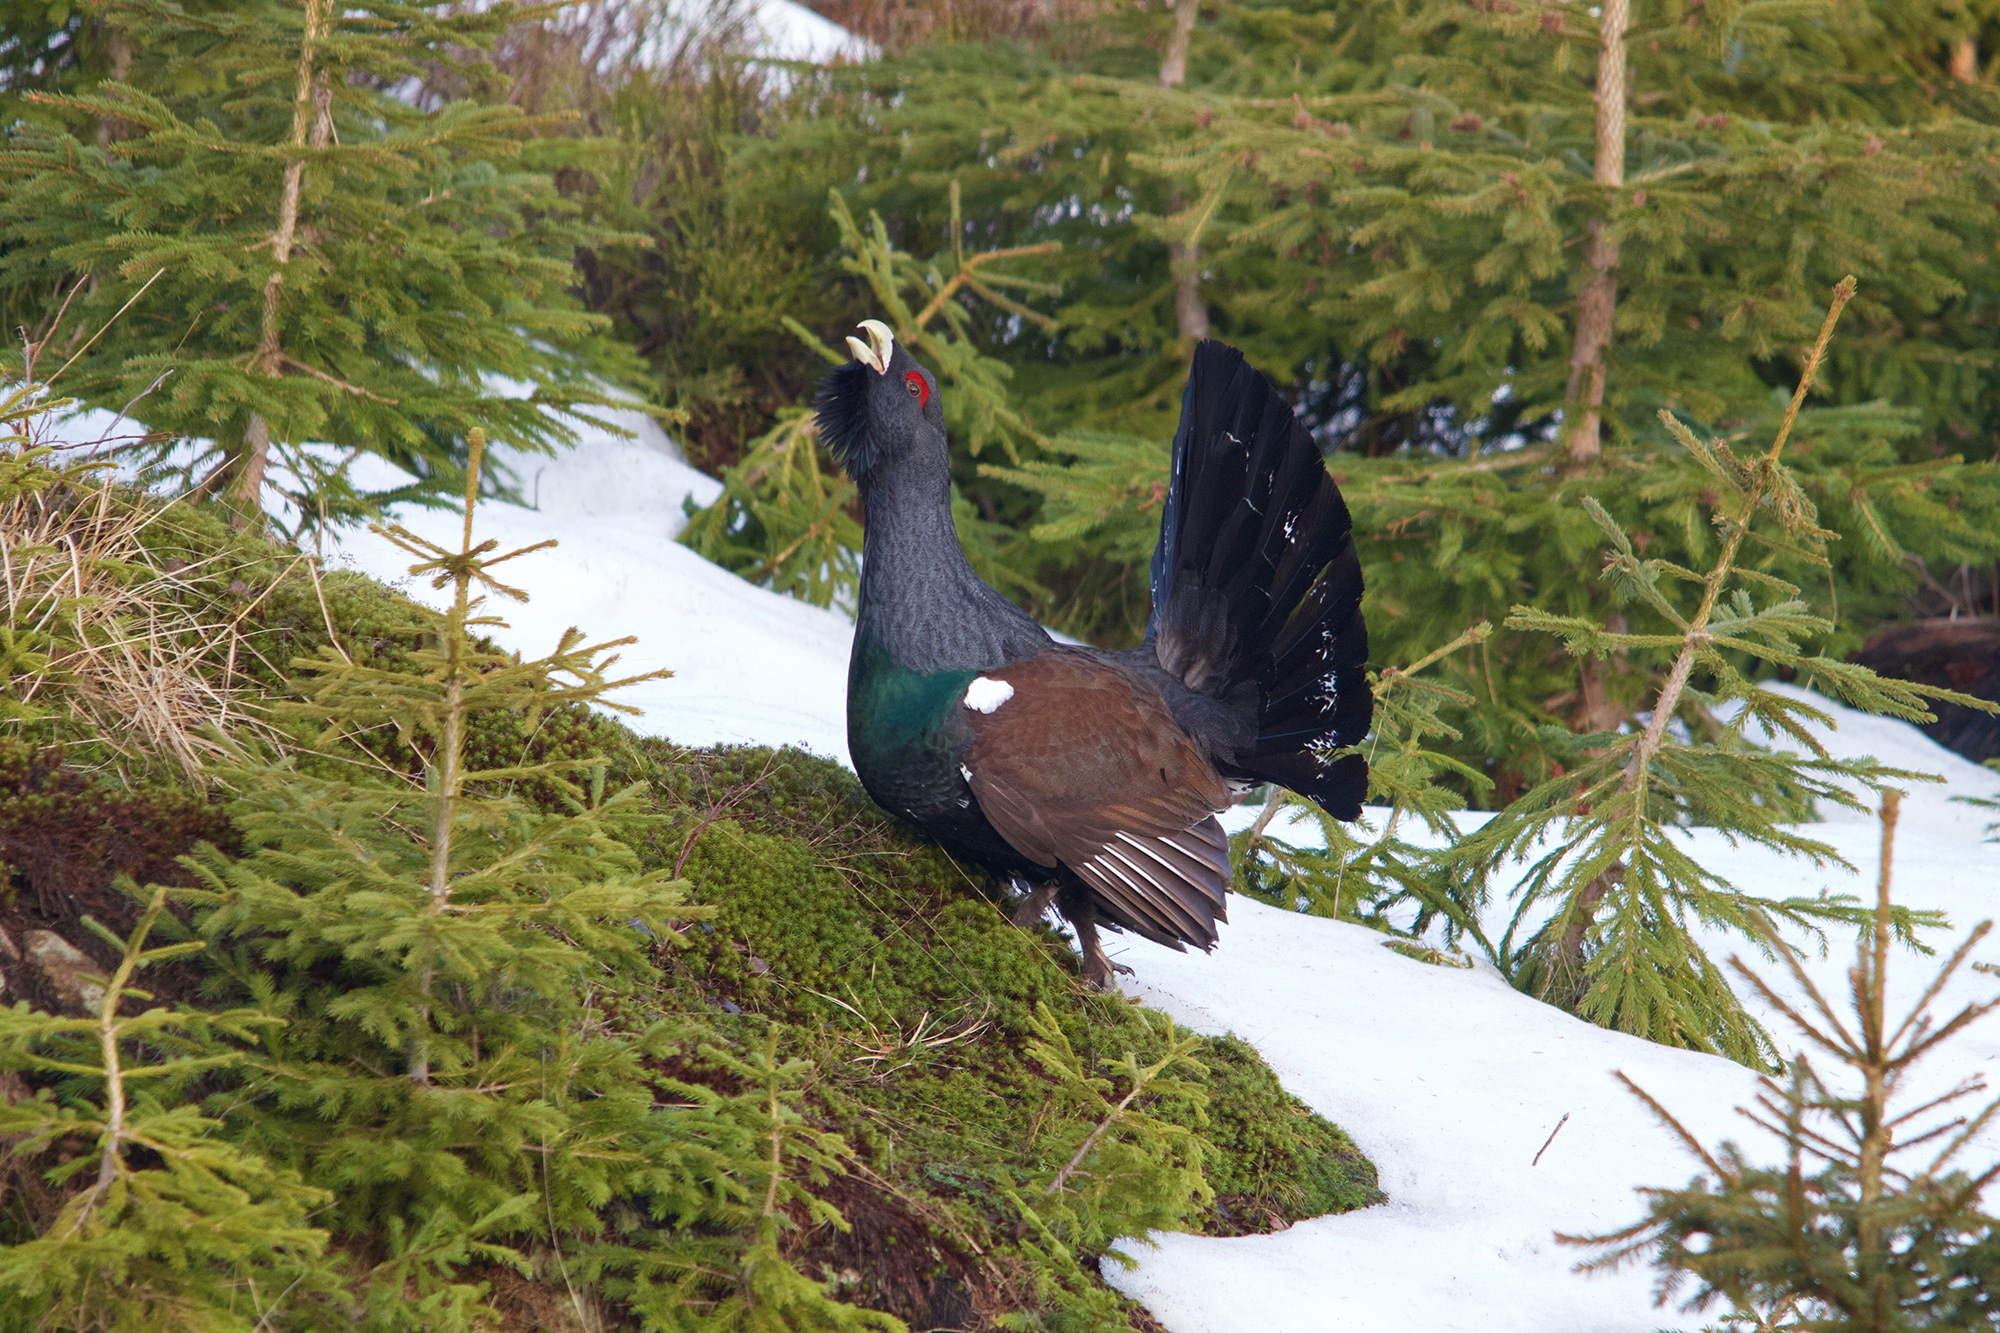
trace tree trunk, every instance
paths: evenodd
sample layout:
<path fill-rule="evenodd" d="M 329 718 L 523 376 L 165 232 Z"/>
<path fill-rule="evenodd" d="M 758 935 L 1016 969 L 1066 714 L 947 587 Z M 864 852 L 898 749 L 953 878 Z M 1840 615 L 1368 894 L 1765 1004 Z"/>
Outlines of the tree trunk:
<path fill-rule="evenodd" d="M 1177 0 L 1174 27 L 1159 76 L 1159 86 L 1166 88 L 1180 87 L 1184 84 L 1192 31 L 1197 16 L 1198 0 Z"/>
<path fill-rule="evenodd" d="M 1616 304 L 1616 266 L 1620 255 L 1603 218 L 1590 221 L 1587 257 L 1590 271 L 1579 296 L 1576 332 L 1566 397 L 1569 430 L 1568 449 L 1572 462 L 1583 463 L 1599 455 L 1602 407 Z M 1626 121 L 1626 37 L 1630 0 L 1604 0 L 1600 22 L 1601 49 L 1596 80 L 1596 151 L 1594 179 L 1599 186 L 1623 186 Z"/>
<path fill-rule="evenodd" d="M 1197 244 L 1169 243 L 1170 265 L 1175 277 L 1175 304 L 1178 333 L 1182 339 L 1200 340 L 1209 336 L 1210 326 L 1205 302 L 1200 290 L 1199 249 Z"/>
<path fill-rule="evenodd" d="M 1954 79 L 1966 82 L 1977 82 L 1979 78 L 1979 64 L 1976 38 L 1964 38 L 1953 47 L 1949 64 L 1949 72 Z"/>
<path fill-rule="evenodd" d="M 279 296 L 296 239 L 305 160 L 296 157 L 286 165 L 279 204 L 278 222 L 270 243 L 276 265 L 265 283 L 259 345 L 251 360 L 252 371 L 273 379 L 281 377 L 286 359 L 280 337 Z M 331 91 L 325 70 L 315 71 L 317 47 L 327 33 L 329 0 L 306 0 L 306 23 L 298 63 L 291 145 L 297 147 L 324 148 L 331 138 Z M 262 512 L 261 493 L 267 464 L 270 435 L 269 424 L 260 413 L 252 411 L 234 467 L 235 476 L 231 488 L 241 522 L 258 526 Z"/>
<path fill-rule="evenodd" d="M 1590 926 L 1594 923 L 1598 909 L 1613 887 L 1622 887 L 1626 872 L 1622 863 L 1614 863 L 1588 884 L 1578 898 L 1571 918 L 1565 926 L 1557 948 L 1557 956 L 1564 966 L 1574 972 L 1580 973 L 1584 949 Z"/>
<path fill-rule="evenodd" d="M 1201 296 L 1198 243 L 1169 243 L 1170 267 L 1174 277 L 1176 322 L 1179 336 L 1184 339 L 1197 340 L 1208 337 L 1210 327 L 1205 302 Z M 1174 88 L 1184 85 L 1192 31 L 1197 15 L 1199 0 L 1177 0 L 1174 25 L 1167 52 L 1160 69 L 1159 87 Z M 1184 204 L 1177 192 L 1172 198 L 1172 207 L 1177 212 Z"/>
<path fill-rule="evenodd" d="M 1883 1237 L 1881 1210 L 1886 1160 L 1894 1150 L 1894 1125 L 1886 1113 L 1887 1086 L 1897 1072 L 1886 1024 L 1886 965 L 1892 928 L 1890 888 L 1894 837 L 1899 814 L 1900 792 L 1884 790 L 1880 814 L 1881 831 L 1876 912 L 1867 952 L 1852 974 L 1860 1006 L 1859 1045 L 1865 1058 L 1857 1064 L 1864 1076 L 1864 1090 L 1856 1116 L 1859 1123 L 1857 1249 L 1855 1268 L 1870 1306 L 1863 1313 L 1874 1316 L 1856 1327 L 1890 1329 L 1888 1314 L 1895 1303 L 1888 1281 L 1889 1253 Z"/>
<path fill-rule="evenodd" d="M 1585 973 L 1585 947 L 1601 906 L 1614 888 L 1622 888 L 1627 872 L 1622 863 L 1614 863 L 1584 887 L 1571 906 L 1569 917 L 1550 955 L 1536 997 L 1573 1013 L 1579 1009 L 1586 994 Z"/>
<path fill-rule="evenodd" d="M 112 26 L 107 31 L 107 45 L 110 61 L 110 79 L 121 83 L 128 77 L 133 57 L 133 49 L 127 32 L 122 27 Z M 125 137 L 124 123 L 120 117 L 105 116 L 100 118 L 96 140 L 101 148 L 119 139 Z"/>

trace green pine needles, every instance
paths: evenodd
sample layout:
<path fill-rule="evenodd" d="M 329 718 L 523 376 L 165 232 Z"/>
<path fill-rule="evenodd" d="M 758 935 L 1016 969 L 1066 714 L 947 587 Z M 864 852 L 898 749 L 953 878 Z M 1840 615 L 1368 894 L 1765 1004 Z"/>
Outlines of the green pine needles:
<path fill-rule="evenodd" d="M 281 1021 L 259 1005 L 216 1011 L 149 1005 L 128 1016 L 119 1011 L 156 998 L 135 984 L 142 969 L 203 952 L 203 942 L 149 943 L 166 915 L 168 891 L 158 890 L 128 940 L 89 922 L 119 950 L 119 967 L 101 984 L 84 988 L 97 1012 L 86 1018 L 64 1018 L 19 1007 L 0 1011 L 0 1065 L 57 1077 L 56 1089 L 0 1107 L 0 1131 L 22 1159 L 55 1158 L 45 1178 L 57 1188 L 86 1179 L 40 1237 L 0 1249 L 0 1325 L 13 1329 L 258 1329 L 313 1274 L 330 1238 L 309 1220 L 331 1195 L 304 1182 L 296 1171 L 230 1142 L 223 1119 L 206 1114 L 185 1094 L 209 1075 L 243 1067 L 251 1045 Z"/>
<path fill-rule="evenodd" d="M 139 0 L 82 6 L 124 54 L 107 80 L 75 93 L 30 93 L 26 115 L 0 142 L 0 291 L 33 345 L 74 361 L 69 392 L 88 405 L 123 412 L 145 428 L 127 451 L 157 479 L 228 502 L 255 524 L 278 495 L 295 505 L 297 527 L 354 517 L 404 493 L 366 497 L 349 482 L 345 465 L 358 453 L 377 454 L 424 479 L 413 493 L 448 489 L 475 426 L 537 448 L 570 441 L 572 422 L 607 399 L 589 373 L 625 364 L 597 335 L 606 322 L 581 310 L 569 294 L 575 248 L 619 242 L 611 232 L 583 225 L 540 168 L 579 151 L 576 141 L 522 142 L 542 125 L 508 104 L 439 96 L 438 89 L 492 90 L 488 51 L 511 24 L 552 15 L 559 5 L 332 4 L 330 0 L 191 6 Z M 485 379 L 496 374 L 537 386 L 525 397 L 494 394 Z M 129 307 L 107 330 L 105 315 Z"/>
<path fill-rule="evenodd" d="M 680 1085 L 703 1118 L 699 1131 L 704 1174 L 683 1177 L 681 1183 L 707 1191 L 716 1223 L 749 1237 L 747 1245 L 718 1237 L 700 1251 L 671 1256 L 634 1255 L 637 1278 L 615 1284 L 652 1328 L 704 1333 L 906 1333 L 903 1323 L 891 1316 L 827 1299 L 825 1283 L 808 1278 L 786 1258 L 780 1243 L 802 1214 L 807 1226 L 847 1226 L 837 1209 L 807 1191 L 846 1169 L 852 1152 L 840 1137 L 811 1125 L 799 1107 L 815 1067 L 810 1060 L 779 1055 L 779 1026 L 773 1022 L 758 1045 L 734 1051 L 709 1043 L 701 1051 L 719 1073 L 742 1081 L 744 1092 L 728 1098 L 703 1085 Z"/>
<path fill-rule="evenodd" d="M 550 656 L 525 663 L 473 643 L 471 631 L 493 625 L 474 589 L 520 598 L 491 571 L 522 554 L 472 539 L 483 438 L 472 433 L 464 541 L 447 551 L 395 526 L 383 528 L 453 600 L 405 672 L 354 663 L 336 646 L 302 664 L 318 681 L 304 712 L 323 726 L 318 749 L 282 762 L 241 761 L 225 775 L 239 794 L 232 812 L 244 854 L 207 849 L 184 860 L 199 886 L 155 891 L 90 1019 L 64 1019 L 18 1007 L 0 1017 L 0 1062 L 58 1081 L 0 1121 L 54 1187 L 93 1170 L 97 1179 L 31 1241 L 0 1252 L 0 1328 L 471 1329 L 489 1324 L 494 1272 L 554 1276 L 581 1327 L 595 1326 L 600 1301 L 621 1300 L 657 1329 L 893 1328 L 895 1322 L 837 1305 L 784 1261 L 776 1244 L 806 1181 L 820 1181 L 848 1152 L 837 1137 L 803 1125 L 794 1107 L 807 1066 L 774 1053 L 713 1051 L 747 1087 L 733 1096 L 664 1081 L 651 1070 L 702 1037 L 655 1014 L 653 951 L 675 946 L 674 924 L 703 916 L 668 868 L 643 869 L 633 849 L 647 825 L 635 788 L 606 793 L 602 759 L 473 766 L 468 762 L 468 720 L 486 709 L 536 717 L 648 677 L 611 678 L 612 644 L 585 646 L 572 630 Z M 197 960 L 220 1010 L 153 1001 L 131 983 L 140 967 Z M 368 747 L 393 735 L 422 758 L 421 780 L 402 776 Z M 568 810 L 549 814 L 518 794 L 525 785 L 561 792 Z M 630 1218 L 620 1235 L 606 1235 L 606 1216 Z M 815 1223 L 838 1218 L 814 1201 Z"/>
<path fill-rule="evenodd" d="M 1989 1327 L 2000 1310 L 2000 1252 L 1983 1198 L 2000 1168 L 1968 1169 L 1961 1160 L 2000 1110 L 2000 1098 L 1962 1114 L 1957 1105 L 1986 1089 L 1977 1077 L 1915 1104 L 1906 1087 L 1913 1066 L 2000 1005 L 2000 997 L 1967 1003 L 1940 1023 L 1929 1009 L 1993 923 L 1980 923 L 1953 952 L 1904 1016 L 1893 1020 L 1886 1006 L 1888 948 L 1895 929 L 1888 888 L 1899 792 L 1883 794 L 1881 866 L 1874 911 L 1858 947 L 1847 1014 L 1820 992 L 1790 947 L 1770 933 L 1762 943 L 1783 962 L 1800 999 L 1789 998 L 1737 959 L 1732 967 L 1834 1070 L 1826 1076 L 1801 1052 L 1785 1078 L 1763 1077 L 1755 1106 L 1739 1111 L 1785 1145 L 1782 1165 L 1760 1165 L 1732 1142 L 1713 1153 L 1645 1091 L 1623 1080 L 1696 1157 L 1704 1172 L 1685 1187 L 1649 1189 L 1646 1220 L 1610 1235 L 1561 1239 L 1601 1248 L 1587 1268 L 1648 1258 L 1658 1270 L 1661 1303 L 1691 1287 L 1684 1310 L 1720 1309 L 1720 1327 L 1730 1330 L 1850 1330 L 1863 1333 Z"/>
<path fill-rule="evenodd" d="M 1116 1305 L 1088 1277 L 1082 1266 L 1090 1256 L 1103 1255 L 1130 1269 L 1137 1262 L 1115 1247 L 1123 1237 L 1157 1228 L 1171 1229 L 1215 1196 L 1203 1174 L 1203 1141 L 1189 1124 L 1151 1114 L 1148 1103 L 1171 1098 L 1183 1104 L 1195 1125 L 1206 1125 L 1207 1092 L 1185 1076 L 1209 1072 L 1197 1057 L 1204 1039 L 1159 1019 L 1160 1050 L 1146 1062 L 1131 1050 L 1101 1062 L 1108 1076 L 1093 1072 L 1078 1054 L 1047 1005 L 1037 1003 L 1027 1054 L 1082 1102 L 1085 1118 L 1070 1128 L 1077 1145 L 1048 1180 L 1035 1179 L 1001 1194 L 1019 1212 L 1022 1251 L 1036 1262 L 1035 1280 L 1040 1290 L 1065 1289 L 1072 1298 L 1090 1298 L 1100 1319 L 1116 1319 Z M 1037 1318 L 1002 1319 L 1002 1327 L 1028 1329 L 1046 1326 Z M 1142 1033 L 1151 1038 L 1154 1020 L 1139 1009 Z M 1053 1145 L 1062 1153 L 1069 1146 L 1066 1138 Z"/>
<path fill-rule="evenodd" d="M 1868 916 L 1848 899 L 1829 895 L 1778 900 L 1746 893 L 1697 863 L 1683 830 L 1697 824 L 1821 864 L 1846 865 L 1832 848 L 1791 828 L 1819 800 L 1865 809 L 1850 787 L 1926 778 L 1865 760 L 1834 760 L 1808 729 L 1828 719 L 1810 704 L 1755 683 L 1749 671 L 1758 666 L 1793 671 L 1860 708 L 1922 722 L 1926 697 L 1991 707 L 1947 691 L 1878 677 L 1864 668 L 1804 650 L 1800 643 L 1835 628 L 1798 600 L 1798 587 L 1759 569 L 1753 549 L 1824 568 L 1833 533 L 1818 527 L 1815 507 L 1784 463 L 1785 443 L 1854 285 L 1851 277 L 1838 286 L 1785 418 L 1769 448 L 1744 460 L 1722 445 L 1704 443 L 1668 413 L 1661 419 L 1708 475 L 1719 548 L 1706 572 L 1640 554 L 1603 508 L 1587 497 L 1582 502 L 1609 544 L 1603 576 L 1621 604 L 1666 623 L 1658 633 L 1615 632 L 1594 620 L 1519 605 L 1507 627 L 1559 635 L 1571 656 L 1604 660 L 1632 650 L 1670 650 L 1674 657 L 1644 726 L 1577 737 L 1550 734 L 1574 765 L 1539 784 L 1458 845 L 1451 859 L 1480 903 L 1512 862 L 1529 864 L 1496 960 L 1521 986 L 1608 1027 L 1757 1064 L 1773 1057 L 1768 1037 L 1741 1007 L 1720 971 L 1684 928 L 1689 920 L 1737 931 L 1760 943 L 1771 920 L 1810 930 L 1827 921 L 1867 924 Z M 1804 756 L 1759 749 L 1750 739 L 1753 724 L 1768 736 L 1787 736 L 1808 749 Z M 1898 909 L 1889 923 L 1906 938 L 1919 919 Z M 1674 594 L 1684 587 L 1697 593 L 1691 608 Z"/>

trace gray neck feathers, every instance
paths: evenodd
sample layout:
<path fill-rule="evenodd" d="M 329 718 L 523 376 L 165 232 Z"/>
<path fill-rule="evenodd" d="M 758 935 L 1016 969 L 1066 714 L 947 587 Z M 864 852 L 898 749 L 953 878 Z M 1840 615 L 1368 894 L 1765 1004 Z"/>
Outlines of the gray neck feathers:
<path fill-rule="evenodd" d="M 870 478 L 862 487 L 866 518 L 857 639 L 882 645 L 903 669 L 924 673 L 948 670 L 987 670 L 1037 655 L 1052 641 L 1032 618 L 978 578 L 964 557 L 950 512 L 949 476 L 941 459 L 920 457 L 901 460 Z"/>

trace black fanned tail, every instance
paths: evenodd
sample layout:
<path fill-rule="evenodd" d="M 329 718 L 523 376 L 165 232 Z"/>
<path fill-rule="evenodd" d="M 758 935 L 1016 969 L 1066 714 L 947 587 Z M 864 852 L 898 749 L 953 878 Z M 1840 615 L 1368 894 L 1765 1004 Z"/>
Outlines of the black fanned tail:
<path fill-rule="evenodd" d="M 1326 753 L 1362 739 L 1372 720 L 1372 699 L 1365 677 L 1367 638 L 1360 611 L 1362 580 L 1347 508 L 1316 444 L 1281 396 L 1236 350 L 1213 340 L 1197 345 L 1173 450 L 1171 483 L 1152 569 L 1153 617 L 1147 635 L 1162 666 L 1205 695 L 1248 706 L 1254 690 L 1257 739 L 1252 753 L 1220 768 L 1225 776 L 1277 783 L 1310 798 L 1338 818 L 1356 818 L 1366 789 L 1366 764 L 1358 755 L 1327 762 Z"/>

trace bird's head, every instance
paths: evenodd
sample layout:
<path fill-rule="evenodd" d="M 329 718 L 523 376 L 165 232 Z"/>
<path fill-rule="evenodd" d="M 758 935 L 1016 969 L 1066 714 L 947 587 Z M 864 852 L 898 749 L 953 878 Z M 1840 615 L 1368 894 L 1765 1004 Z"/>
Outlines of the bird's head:
<path fill-rule="evenodd" d="M 846 339 L 855 359 L 829 372 L 815 394 L 814 405 L 819 434 L 840 466 L 857 481 L 865 480 L 882 468 L 931 451 L 941 461 L 945 455 L 945 435 L 936 379 L 895 342 L 892 331 L 880 321 L 870 319 L 860 324 L 868 340 L 850 336 Z"/>

